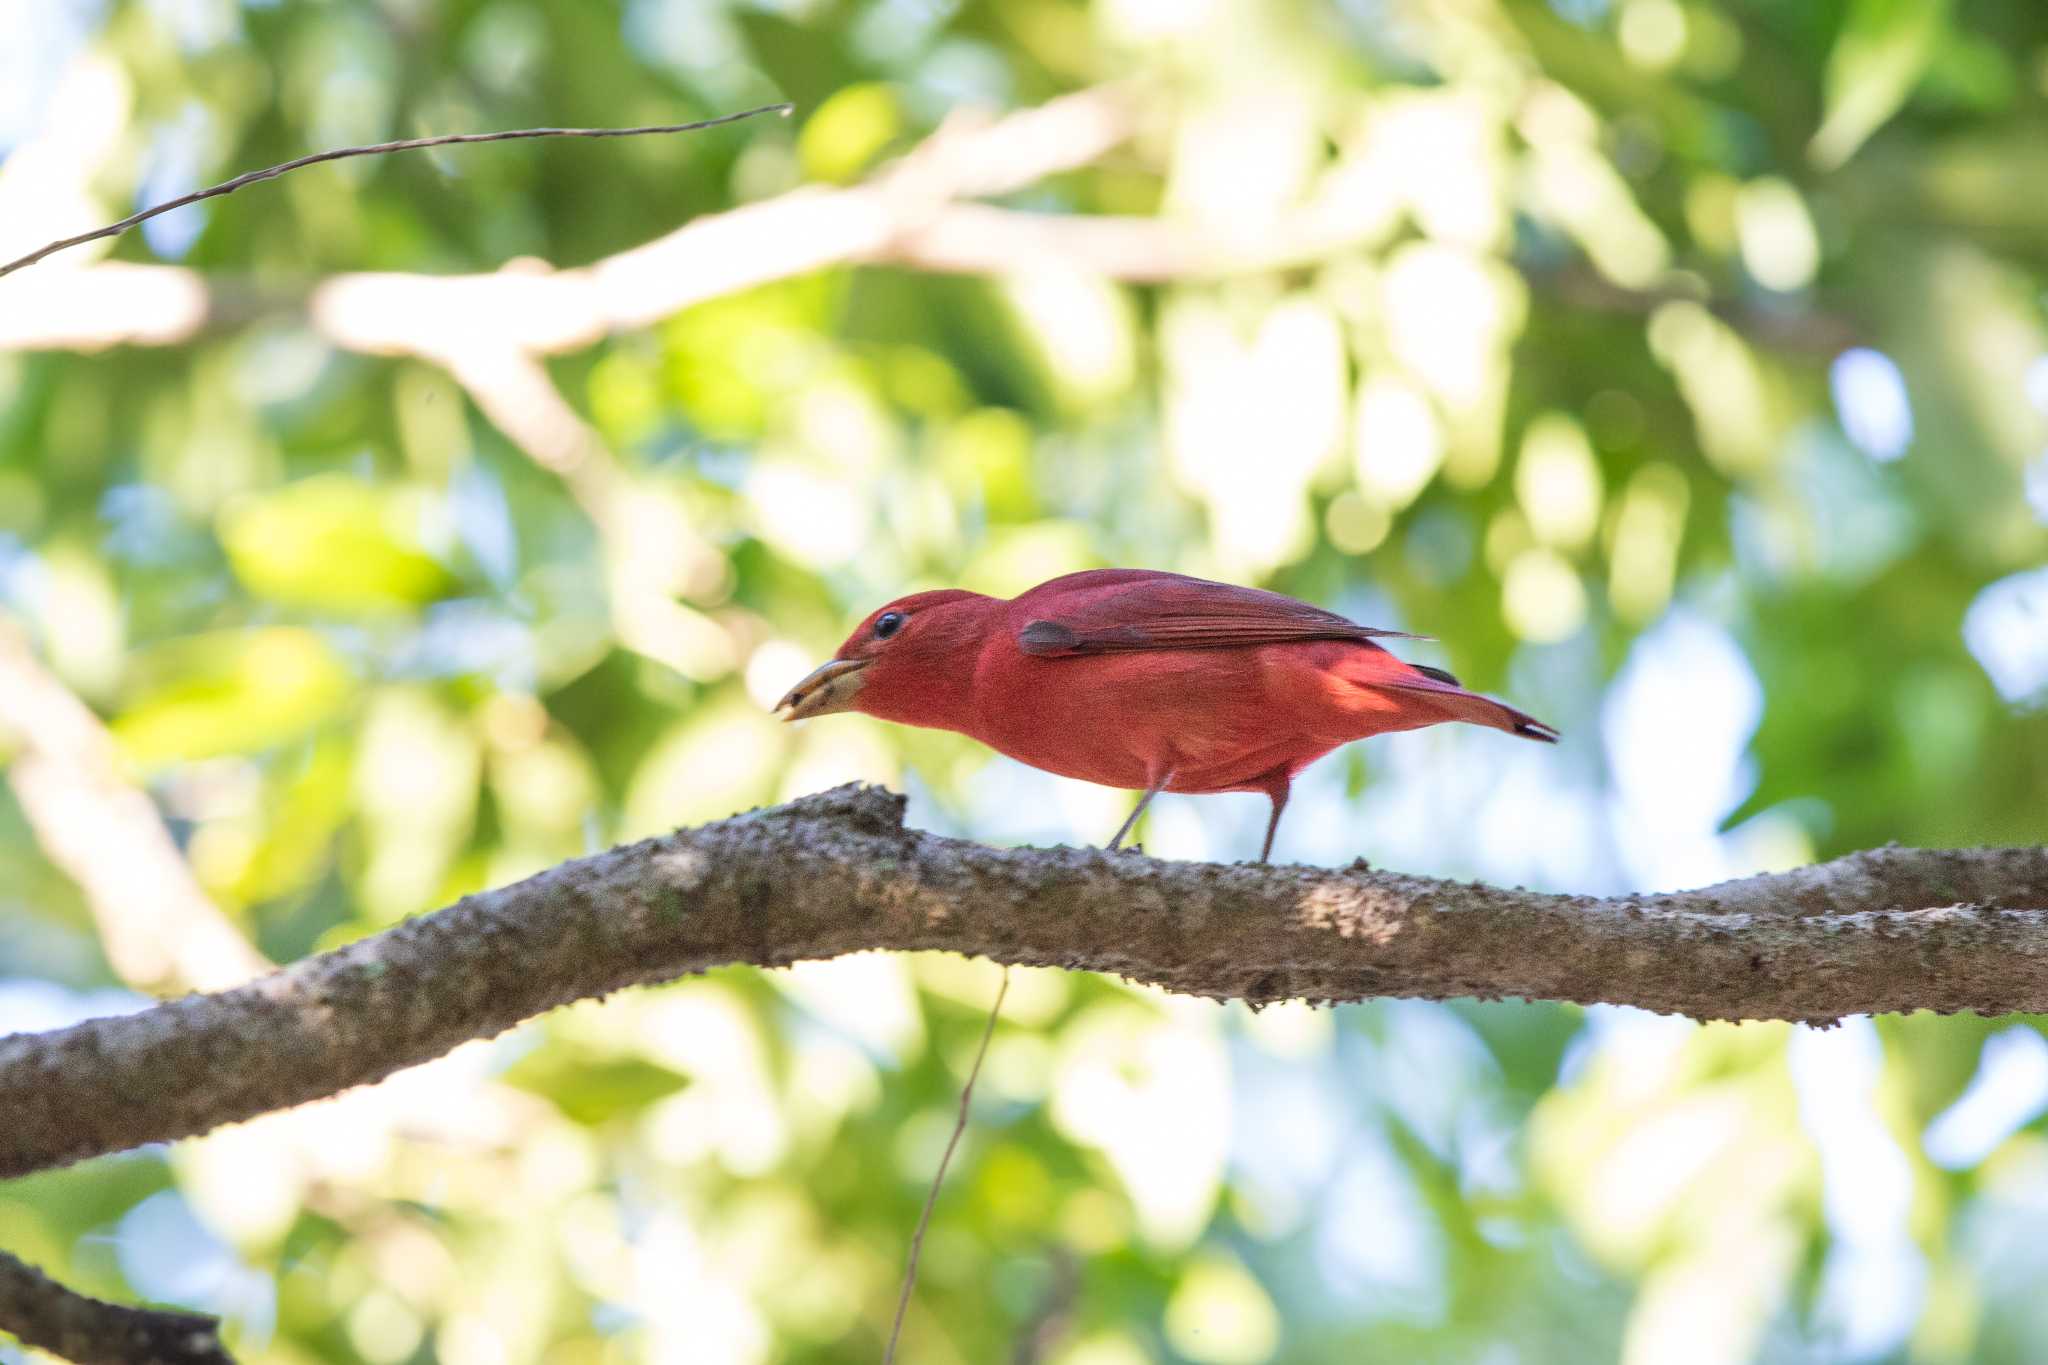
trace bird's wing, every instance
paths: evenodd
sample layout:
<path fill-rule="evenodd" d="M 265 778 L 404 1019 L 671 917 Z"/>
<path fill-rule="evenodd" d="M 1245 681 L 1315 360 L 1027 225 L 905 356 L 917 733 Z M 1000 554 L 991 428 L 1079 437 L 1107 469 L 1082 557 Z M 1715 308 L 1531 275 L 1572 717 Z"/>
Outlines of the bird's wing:
<path fill-rule="evenodd" d="M 1257 646 L 1276 643 L 1333 639 L 1368 641 L 1378 637 L 1425 638 L 1356 624 L 1344 617 L 1276 593 L 1166 574 L 1104 571 L 1055 581 L 1018 599 L 1022 620 L 1015 638 L 1025 654 L 1045 658 L 1150 650 Z"/>

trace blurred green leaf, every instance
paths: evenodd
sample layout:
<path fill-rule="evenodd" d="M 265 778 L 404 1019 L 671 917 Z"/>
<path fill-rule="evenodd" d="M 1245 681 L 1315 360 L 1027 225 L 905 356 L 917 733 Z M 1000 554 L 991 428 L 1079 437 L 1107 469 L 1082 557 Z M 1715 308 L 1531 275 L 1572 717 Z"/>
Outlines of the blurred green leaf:
<path fill-rule="evenodd" d="M 113 732 L 131 758 L 145 768 L 226 754 L 255 753 L 300 737 L 332 720 L 352 703 L 354 675 L 338 653 L 315 630 L 279 626 L 187 636 L 139 651 L 134 657 L 131 693 L 112 721 Z"/>
<path fill-rule="evenodd" d="M 502 1081 L 547 1099 L 575 1123 L 595 1127 L 621 1115 L 635 1114 L 653 1102 L 686 1088 L 689 1079 L 668 1069 L 637 1058 L 594 1056 L 571 1046 L 559 1044 L 535 1049 L 501 1073 Z"/>
<path fill-rule="evenodd" d="M 347 475 L 329 474 L 300 480 L 268 493 L 247 496 L 230 504 L 221 515 L 221 537 L 234 571 L 251 592 L 286 605 L 351 614 L 390 614 L 438 597 L 450 586 L 451 576 L 426 547 L 440 509 L 422 489 L 369 483 Z"/>
<path fill-rule="evenodd" d="M 1825 78 L 1825 116 L 1811 143 L 1810 154 L 1817 165 L 1828 171 L 1843 165 L 1903 105 L 1939 47 L 1947 26 L 1953 0 L 1852 0 L 1830 55 Z"/>
<path fill-rule="evenodd" d="M 812 179 L 840 182 L 851 180 L 867 168 L 881 152 L 902 130 L 902 114 L 895 94 L 884 84 L 865 83 L 845 86 L 834 92 L 807 120 L 798 140 L 798 152 L 804 168 Z"/>

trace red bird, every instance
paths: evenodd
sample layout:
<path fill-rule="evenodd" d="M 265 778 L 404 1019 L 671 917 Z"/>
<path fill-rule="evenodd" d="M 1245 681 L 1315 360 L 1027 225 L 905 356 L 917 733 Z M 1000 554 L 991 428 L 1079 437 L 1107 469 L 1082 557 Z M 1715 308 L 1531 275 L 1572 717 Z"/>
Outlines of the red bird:
<path fill-rule="evenodd" d="M 1260 860 L 1267 860 L 1294 775 L 1317 758 L 1350 740 L 1456 720 L 1553 743 L 1557 731 L 1519 711 L 1464 689 L 1444 670 L 1405 663 L 1375 642 L 1403 632 L 1375 629 L 1276 593 L 1156 571 L 1109 569 L 1066 574 L 1008 600 L 952 589 L 917 593 L 889 603 L 866 618 L 831 659 L 792 688 L 775 707 L 790 720 L 843 711 L 963 733 L 1037 769 L 1144 794 L 1107 847 L 1116 849 L 1155 794 L 1254 791 L 1267 794 L 1273 807 Z"/>

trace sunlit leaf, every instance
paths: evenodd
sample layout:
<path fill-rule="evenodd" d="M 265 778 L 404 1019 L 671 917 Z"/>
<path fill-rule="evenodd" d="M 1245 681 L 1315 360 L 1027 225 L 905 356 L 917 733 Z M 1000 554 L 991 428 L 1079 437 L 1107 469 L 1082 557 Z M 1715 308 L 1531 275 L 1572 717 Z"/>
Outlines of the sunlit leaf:
<path fill-rule="evenodd" d="M 321 475 L 235 501 L 222 513 L 221 536 L 233 568 L 251 592 L 288 605 L 354 614 L 394 612 L 436 597 L 451 583 L 447 569 L 425 548 L 434 537 L 437 509 L 421 490 L 372 484 L 345 475 Z"/>
<path fill-rule="evenodd" d="M 843 86 L 811 114 L 798 138 L 798 152 L 807 173 L 815 179 L 844 182 L 859 174 L 902 129 L 902 113 L 894 92 L 880 83 Z"/>
<path fill-rule="evenodd" d="M 636 1113 L 651 1103 L 682 1090 L 688 1083 L 687 1077 L 638 1058 L 588 1056 L 565 1044 L 530 1052 L 501 1074 L 505 1082 L 546 1098 L 575 1123 L 599 1125 L 619 1115 Z"/>
<path fill-rule="evenodd" d="M 1952 0 L 1853 0 L 1831 53 L 1826 73 L 1824 118 L 1810 145 L 1810 155 L 1823 169 L 1832 169 L 1847 161 L 1904 103 L 1923 73 L 1947 25 Z"/>
<path fill-rule="evenodd" d="M 267 627 L 184 637 L 140 652 L 133 663 L 137 684 L 113 720 L 113 728 L 125 751 L 144 767 L 223 754 L 257 752 L 304 735 L 331 720 L 350 704 L 355 678 L 343 659 L 316 631 L 292 627 Z"/>

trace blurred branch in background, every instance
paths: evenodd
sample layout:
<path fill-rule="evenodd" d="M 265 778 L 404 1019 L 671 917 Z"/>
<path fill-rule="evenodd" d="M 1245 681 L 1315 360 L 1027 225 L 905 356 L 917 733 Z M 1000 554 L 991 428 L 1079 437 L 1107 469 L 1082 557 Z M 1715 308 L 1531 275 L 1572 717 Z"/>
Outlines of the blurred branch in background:
<path fill-rule="evenodd" d="M 172 1311 L 133 1308 L 102 1301 L 71 1291 L 6 1253 L 0 1251 L 0 1326 L 26 1343 L 80 1365 L 222 1365 L 232 1361 L 218 1336 L 218 1321 L 211 1317 Z"/>
<path fill-rule="evenodd" d="M 419 356 L 458 370 L 475 353 L 508 349 L 543 355 L 577 351 L 614 332 L 650 325 L 695 304 L 840 264 L 887 265 L 940 273 L 1003 275 L 1056 267 L 1142 285 L 1253 274 L 1314 265 L 1362 248 L 1385 231 L 1389 189 L 1375 181 L 1386 169 L 1364 159 L 1339 165 L 1277 229 L 1239 238 L 1183 217 L 1034 212 L 959 201 L 1022 189 L 1050 175 L 1092 164 L 1134 132 L 1138 99 L 1129 86 L 1087 89 L 995 120 L 970 110 L 957 113 L 919 146 L 863 184 L 842 188 L 807 187 L 696 220 L 638 247 L 573 270 L 526 258 L 486 275 L 442 276 L 388 272 L 340 275 L 312 285 L 303 302 L 320 334 L 345 349 L 374 354 Z M 116 344 L 177 345 L 213 321 L 291 309 L 301 302 L 186 269 L 109 262 L 10 286 L 0 318 L 0 349 L 97 349 Z M 1763 344 L 1828 354 L 1860 340 L 1860 325 L 1810 308 L 1794 316 L 1737 303 L 1716 305 L 1725 320 Z M 1705 288 L 1630 289 L 1576 265 L 1528 272 L 1532 285 L 1553 289 L 1570 306 L 1646 314 L 1674 299 L 1705 301 Z M 472 386 L 480 404 L 497 419 L 490 396 Z M 508 431 L 531 455 L 531 432 Z"/>
<path fill-rule="evenodd" d="M 537 357 L 582 348 L 611 331 L 648 325 L 697 302 L 836 264 L 898 259 L 908 241 L 957 197 L 1006 192 L 1094 160 L 1132 131 L 1131 92 L 1113 85 L 1073 94 L 1004 118 L 959 112 L 899 161 L 867 183 L 844 189 L 804 189 L 695 221 L 672 233 L 582 269 L 557 271 L 543 262 L 519 260 L 488 276 L 348 275 L 323 282 L 309 296 L 311 322 L 328 341 L 365 354 L 416 356 L 444 367 L 517 448 L 562 479 L 600 532 L 617 635 L 626 646 L 692 677 L 717 676 L 732 667 L 731 647 L 712 620 L 679 600 L 715 566 L 715 555 L 673 501 L 635 483 L 595 431 L 562 396 Z M 96 349 L 115 344 L 176 345 L 215 314 L 213 289 L 189 269 L 111 264 L 47 271 L 7 286 L 0 312 L 0 349 Z"/>
<path fill-rule="evenodd" d="M 37 659 L 23 630 L 0 615 L 0 753 L 14 795 L 46 856 L 84 891 L 105 956 L 116 975 L 130 986 L 161 994 L 224 990 L 271 970 L 272 966 L 202 889 L 149 795 L 129 780 L 116 741 L 92 710 Z M 284 1160 L 310 1180 L 338 1145 L 373 1148 L 401 1134 L 440 1144 L 472 1139 L 478 1127 L 502 1126 L 507 1110 L 504 1087 L 480 1082 L 451 1057 L 418 1070 L 427 1085 L 354 1094 L 292 1114 L 269 1115 L 239 1132 L 246 1151 Z M 80 1365 L 126 1365 L 139 1361 L 200 1365 L 229 1360 L 212 1317 L 126 1307 L 81 1295 L 0 1251 L 0 1329 Z M 138 1095 L 154 1095 L 155 1079 L 137 1076 Z M 452 1111 L 447 1097 L 461 1093 L 466 1101 Z"/>
<path fill-rule="evenodd" d="M 310 300 L 313 322 L 326 337 L 349 349 L 379 355 L 413 355 L 446 367 L 481 410 L 525 454 L 561 477 L 600 532 L 616 631 L 625 646 L 699 679 L 730 669 L 732 648 L 713 621 L 677 598 L 717 572 L 717 557 L 673 500 L 637 483 L 559 391 L 538 357 L 589 345 L 610 331 L 651 324 L 694 303 L 835 264 L 885 259 L 956 196 L 1003 192 L 1094 159 L 1129 133 L 1128 92 L 1105 86 L 997 120 L 959 114 L 868 184 L 840 190 L 805 189 L 693 222 L 671 234 L 583 269 L 558 271 L 539 261 L 520 260 L 489 276 L 443 278 L 394 274 L 344 276 L 317 287 Z"/>
<path fill-rule="evenodd" d="M 665 663 L 689 677 L 715 675 L 731 665 L 724 633 L 707 616 L 676 598 L 717 573 L 720 561 L 679 504 L 653 487 L 637 482 L 594 428 L 566 401 L 537 354 L 481 335 L 444 355 L 436 355 L 481 411 L 525 455 L 560 478 L 595 527 L 606 558 L 606 582 L 612 620 L 620 642 L 636 652 Z"/>
<path fill-rule="evenodd" d="M 161 993 L 224 989 L 258 975 L 272 967 L 199 886 L 150 797 L 128 780 L 116 743 L 95 714 L 36 659 L 21 628 L 0 616 L 0 737 L 18 747 L 7 769 L 9 782 L 44 852 L 84 891 L 109 962 L 118 976 L 132 986 Z"/>
<path fill-rule="evenodd" d="M 0 1109 L 16 1119 L 0 1136 L 0 1177 L 16 1176 L 151 1142 L 174 1140 L 371 1082 L 566 1003 L 735 962 L 771 967 L 875 949 L 959 951 L 1003 962 L 1109 972 L 1192 994 L 1253 1001 L 1512 996 L 1630 1004 L 1707 1019 L 1786 1018 L 1818 1023 L 1861 1012 L 2048 1010 L 2048 849 L 1880 850 L 1695 892 L 1599 899 L 1517 891 L 1367 870 L 1182 863 L 1072 848 L 1001 850 L 906 829 L 902 798 L 877 788 L 849 787 L 584 858 L 299 963 L 241 988 L 45 1033 L 0 1038 Z"/>
<path fill-rule="evenodd" d="M 573 270 L 524 259 L 485 275 L 346 274 L 313 284 L 305 302 L 315 326 L 333 344 L 365 353 L 413 355 L 443 363 L 482 346 L 553 355 L 586 347 L 610 332 L 649 325 L 696 303 L 835 265 L 868 261 L 915 263 L 914 241 L 954 200 L 1017 190 L 1058 172 L 1089 164 L 1130 135 L 1135 118 L 1133 93 L 1125 87 L 1105 85 L 1000 118 L 958 112 L 920 145 L 865 183 L 845 188 L 808 187 L 702 218 L 628 251 Z M 108 264 L 54 268 L 6 285 L 0 299 L 0 349 L 94 349 L 115 344 L 173 345 L 191 338 L 213 313 L 215 281 L 191 268 Z"/>

